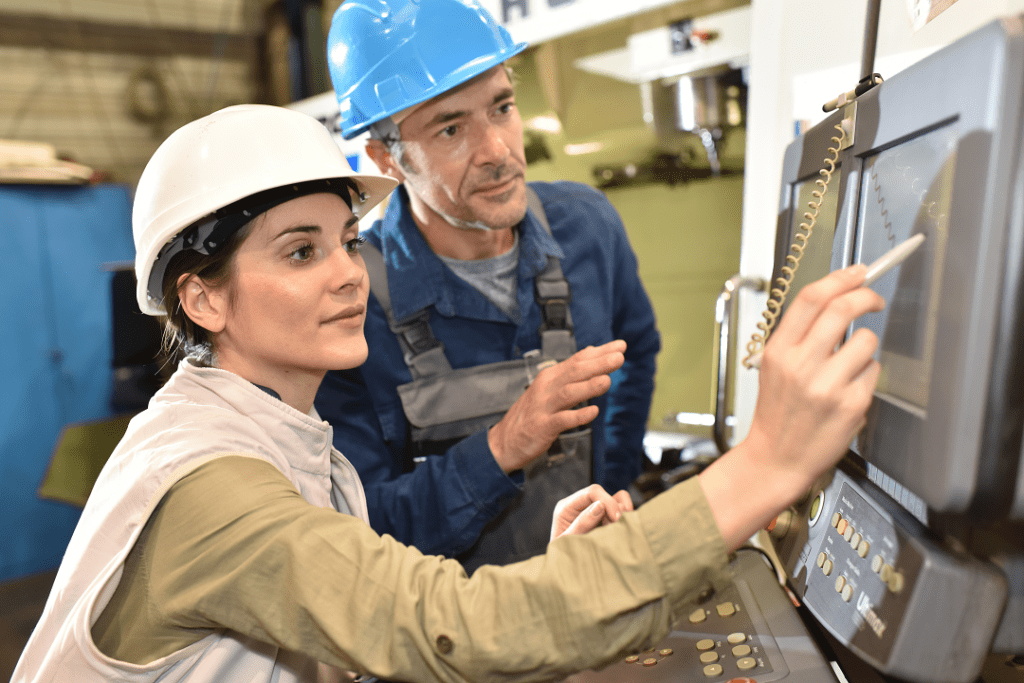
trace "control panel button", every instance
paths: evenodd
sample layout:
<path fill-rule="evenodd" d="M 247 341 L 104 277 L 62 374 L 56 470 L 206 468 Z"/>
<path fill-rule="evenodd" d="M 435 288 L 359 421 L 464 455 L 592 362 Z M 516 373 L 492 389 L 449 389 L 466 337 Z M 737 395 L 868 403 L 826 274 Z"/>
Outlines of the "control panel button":
<path fill-rule="evenodd" d="M 852 548 L 856 549 L 861 542 L 863 536 L 859 532 L 855 532 L 849 542 Z"/>
<path fill-rule="evenodd" d="M 894 593 L 898 593 L 904 588 L 904 576 L 899 572 L 893 569 L 886 583 L 891 591 Z"/>
<path fill-rule="evenodd" d="M 832 573 L 833 565 L 832 560 L 826 559 L 822 565 L 822 569 L 825 575 L 828 576 Z"/>
<path fill-rule="evenodd" d="M 884 564 L 879 573 L 880 577 L 882 581 L 888 584 L 890 580 L 892 574 L 894 570 L 892 566 L 888 564 Z"/>
<path fill-rule="evenodd" d="M 848 542 L 851 540 L 853 535 L 855 531 L 852 525 L 848 525 L 842 533 L 845 540 Z"/>
<path fill-rule="evenodd" d="M 697 609 L 690 614 L 688 618 L 689 622 L 695 624 L 705 621 L 707 615 L 704 609 Z"/>
<path fill-rule="evenodd" d="M 639 656 L 637 655 L 630 655 L 625 658 L 625 662 L 628 663 L 635 663 L 639 661 Z"/>
<path fill-rule="evenodd" d="M 865 558 L 869 552 L 870 548 L 870 543 L 866 540 L 861 540 L 857 548 L 857 553 L 861 558 Z"/>
<path fill-rule="evenodd" d="M 735 605 L 730 602 L 728 603 L 722 603 L 716 606 L 716 609 L 719 616 L 724 617 L 729 617 L 735 614 L 736 610 Z"/>
<path fill-rule="evenodd" d="M 751 649 L 749 645 L 745 644 L 740 644 L 742 645 L 737 645 L 732 648 L 732 652 L 735 657 L 745 657 L 751 654 Z"/>
<path fill-rule="evenodd" d="M 847 583 L 843 588 L 841 592 L 841 597 L 844 601 L 848 602 L 852 599 L 853 589 L 851 585 Z"/>
<path fill-rule="evenodd" d="M 655 658 L 648 658 L 643 661 L 643 666 L 648 667 L 656 665 L 659 661 Z"/>
<path fill-rule="evenodd" d="M 670 648 L 663 648 L 658 651 L 658 654 L 663 657 L 665 657 L 669 656 L 673 654 L 673 650 Z"/>
<path fill-rule="evenodd" d="M 820 551 L 816 558 L 816 564 L 820 569 L 823 565 L 827 557 L 826 553 Z"/>
<path fill-rule="evenodd" d="M 714 663 L 716 664 L 710 664 L 704 667 L 703 672 L 706 677 L 711 678 L 721 675 L 723 673 L 723 669 L 720 664 Z"/>
<path fill-rule="evenodd" d="M 831 527 L 837 527 L 839 523 L 842 518 L 839 512 L 833 514 L 831 521 Z"/>
<path fill-rule="evenodd" d="M 745 642 L 747 638 L 746 634 L 741 632 L 736 632 L 728 635 L 727 639 L 730 644 L 737 644 Z"/>
<path fill-rule="evenodd" d="M 836 528 L 840 535 L 844 535 L 846 531 L 850 524 L 844 519 L 840 519 L 836 527 Z"/>
<path fill-rule="evenodd" d="M 871 567 L 872 571 L 879 574 L 884 564 L 883 558 L 879 555 L 875 555 L 871 562 Z"/>
<path fill-rule="evenodd" d="M 846 585 L 846 578 L 841 575 L 835 580 L 835 588 L 836 592 L 841 592 Z"/>
<path fill-rule="evenodd" d="M 711 639 L 702 639 L 696 643 L 696 648 L 701 651 L 705 651 L 710 650 L 715 647 L 715 641 Z"/>
<path fill-rule="evenodd" d="M 716 662 L 719 660 L 719 656 L 717 652 L 713 651 L 702 652 L 699 658 L 702 664 L 708 664 Z"/>
<path fill-rule="evenodd" d="M 756 667 L 757 663 L 755 659 L 751 657 L 744 657 L 737 660 L 736 665 L 738 669 L 743 670 L 748 670 Z"/>

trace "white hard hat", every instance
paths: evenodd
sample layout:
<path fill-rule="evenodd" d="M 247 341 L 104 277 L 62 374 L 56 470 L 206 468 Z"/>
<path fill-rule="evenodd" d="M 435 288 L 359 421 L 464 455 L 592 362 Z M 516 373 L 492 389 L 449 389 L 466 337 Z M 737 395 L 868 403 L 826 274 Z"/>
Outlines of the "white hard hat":
<path fill-rule="evenodd" d="M 361 215 L 384 199 L 398 182 L 385 176 L 353 173 L 346 159 L 325 126 L 311 116 L 280 107 L 265 105 L 236 105 L 221 110 L 183 126 L 168 137 L 155 152 L 140 177 L 135 194 L 132 219 L 136 255 L 137 299 L 141 311 L 151 315 L 161 315 L 163 271 L 172 256 L 185 248 L 208 253 L 200 243 L 216 248 L 217 242 L 207 239 L 215 228 L 216 220 L 201 220 L 254 195 L 281 188 L 293 196 L 318 191 L 331 191 L 330 180 L 349 179 L 356 184 L 361 200 L 353 209 Z M 207 231 L 189 235 L 174 241 L 175 236 L 199 222 Z M 230 231 L 235 230 L 255 214 L 238 212 L 240 219 L 231 222 Z M 276 197 L 270 206 L 291 197 Z M 226 237 L 223 227 L 218 228 L 218 238 Z M 310 181 L 322 181 L 313 185 L 318 189 L 308 189 Z M 264 203 L 256 214 L 270 207 Z"/>

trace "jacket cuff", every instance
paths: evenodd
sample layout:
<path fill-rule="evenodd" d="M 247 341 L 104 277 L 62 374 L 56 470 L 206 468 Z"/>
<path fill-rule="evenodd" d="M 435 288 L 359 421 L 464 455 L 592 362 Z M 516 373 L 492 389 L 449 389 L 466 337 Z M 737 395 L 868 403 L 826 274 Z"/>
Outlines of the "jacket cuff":
<path fill-rule="evenodd" d="M 486 429 L 461 441 L 451 448 L 446 457 L 454 458 L 456 466 L 454 470 L 458 475 L 462 487 L 470 496 L 477 507 L 493 515 L 505 508 L 512 498 L 518 494 L 524 481 L 524 476 L 520 470 L 507 476 L 498 464 L 490 450 Z"/>
<path fill-rule="evenodd" d="M 680 618 L 684 612 L 692 611 L 694 603 L 705 600 L 729 583 L 728 555 L 726 547 L 698 478 L 693 476 L 643 504 L 637 511 L 656 562 L 661 570 L 674 619 Z"/>

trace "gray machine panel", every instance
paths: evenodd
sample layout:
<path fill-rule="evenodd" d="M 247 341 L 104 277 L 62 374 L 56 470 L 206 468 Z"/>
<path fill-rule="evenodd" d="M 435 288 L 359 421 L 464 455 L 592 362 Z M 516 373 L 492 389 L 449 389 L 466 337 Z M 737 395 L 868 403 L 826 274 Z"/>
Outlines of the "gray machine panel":
<path fill-rule="evenodd" d="M 691 616 L 675 624 L 670 634 L 649 651 L 636 653 L 599 671 L 586 671 L 570 676 L 565 683 L 680 683 L 684 681 L 704 681 L 722 683 L 736 679 L 761 683 L 780 681 L 787 683 L 829 683 L 838 681 L 830 665 L 811 638 L 786 592 L 779 584 L 776 575 L 756 550 L 739 550 L 730 566 L 735 575 L 732 584 L 701 605 L 695 605 Z"/>
<path fill-rule="evenodd" d="M 794 590 L 816 619 L 838 640 L 879 671 L 922 683 L 969 683 L 975 680 L 987 655 L 1006 600 L 1007 586 L 1003 573 L 990 563 L 951 550 L 934 541 L 918 520 L 892 502 L 868 480 L 850 469 L 839 469 L 796 509 L 793 521 L 775 543 Z"/>

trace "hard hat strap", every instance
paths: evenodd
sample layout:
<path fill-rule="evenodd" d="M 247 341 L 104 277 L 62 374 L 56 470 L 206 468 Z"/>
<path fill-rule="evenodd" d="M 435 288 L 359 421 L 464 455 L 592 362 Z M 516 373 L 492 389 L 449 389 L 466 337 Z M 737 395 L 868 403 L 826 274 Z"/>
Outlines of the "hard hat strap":
<path fill-rule="evenodd" d="M 168 266 L 178 253 L 192 251 L 209 256 L 220 250 L 236 232 L 256 217 L 283 203 L 302 196 L 326 192 L 340 195 L 351 211 L 352 203 L 351 192 L 356 192 L 362 202 L 366 196 L 352 179 L 342 178 L 321 179 L 283 186 L 259 192 L 232 203 L 196 221 L 181 231 L 164 246 L 157 255 L 147 285 L 148 296 L 153 300 L 162 302 L 163 292 L 163 279 Z"/>

